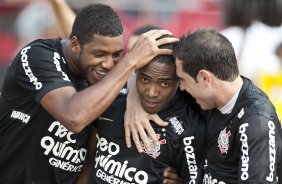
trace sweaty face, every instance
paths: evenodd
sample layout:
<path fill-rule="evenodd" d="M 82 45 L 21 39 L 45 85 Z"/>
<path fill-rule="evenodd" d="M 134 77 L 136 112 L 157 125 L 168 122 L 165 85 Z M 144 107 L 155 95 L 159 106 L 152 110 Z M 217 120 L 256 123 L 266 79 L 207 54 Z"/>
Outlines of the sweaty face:
<path fill-rule="evenodd" d="M 157 62 L 152 62 L 137 71 L 137 78 L 136 82 L 137 86 L 137 90 L 140 97 L 141 103 L 145 111 L 152 114 L 157 113 L 167 107 L 172 99 L 178 87 L 178 79 L 175 70 L 175 66 L 161 63 Z"/>
<path fill-rule="evenodd" d="M 101 80 L 118 62 L 120 58 L 121 53 L 123 50 L 124 44 L 123 35 L 116 37 L 111 37 L 98 35 L 94 35 L 92 42 L 86 44 L 82 47 L 80 51 L 78 61 L 79 69 L 83 76 L 87 79 L 90 84 L 94 84 Z"/>
<path fill-rule="evenodd" d="M 212 93 L 209 86 L 204 82 L 204 80 L 201 76 L 197 77 L 197 81 L 192 77 L 190 75 L 183 71 L 182 65 L 182 61 L 181 61 L 178 59 L 176 59 L 176 73 L 180 80 L 180 89 L 183 91 L 185 91 L 192 95 L 196 100 L 196 102 L 200 105 L 203 110 L 211 109 L 215 107 L 215 104 L 213 98 Z"/>

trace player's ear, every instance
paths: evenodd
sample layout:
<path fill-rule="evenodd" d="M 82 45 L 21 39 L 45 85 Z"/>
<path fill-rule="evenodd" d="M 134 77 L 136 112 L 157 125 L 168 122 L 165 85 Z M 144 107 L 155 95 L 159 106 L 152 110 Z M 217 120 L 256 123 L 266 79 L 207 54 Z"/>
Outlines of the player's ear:
<path fill-rule="evenodd" d="M 78 36 L 72 36 L 71 41 L 71 48 L 74 53 L 80 53 L 81 49 L 81 46 L 77 37 Z"/>
<path fill-rule="evenodd" d="M 211 73 L 209 71 L 205 70 L 200 70 L 197 75 L 197 79 L 198 81 L 202 81 L 207 84 L 210 84 L 212 79 L 211 77 Z"/>

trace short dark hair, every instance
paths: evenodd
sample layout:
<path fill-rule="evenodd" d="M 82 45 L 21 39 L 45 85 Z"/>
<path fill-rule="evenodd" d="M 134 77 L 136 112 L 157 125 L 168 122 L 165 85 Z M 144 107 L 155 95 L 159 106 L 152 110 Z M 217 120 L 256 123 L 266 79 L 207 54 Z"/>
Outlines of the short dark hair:
<path fill-rule="evenodd" d="M 171 65 L 175 66 L 175 57 L 172 55 L 158 55 L 154 57 L 151 61 L 152 62 L 157 62 L 169 65 Z M 160 49 L 169 49 L 174 50 L 175 44 L 176 43 L 167 43 L 169 44 L 164 44 L 159 46 Z M 175 37 L 171 35 L 164 35 L 158 38 L 157 39 L 157 40 L 167 37 Z"/>
<path fill-rule="evenodd" d="M 81 9 L 81 10 L 77 15 L 72 28 L 72 33 L 71 31 L 70 37 L 75 36 L 77 36 L 80 43 L 81 44 L 83 45 L 92 41 L 94 33 L 95 34 L 105 36 L 114 37 L 119 36 L 123 34 L 123 28 L 119 17 L 117 14 L 110 6 L 102 4 L 91 4 L 87 6 Z"/>
<path fill-rule="evenodd" d="M 176 45 L 174 51 L 174 56 L 183 62 L 183 71 L 187 73 L 195 79 L 199 71 L 203 69 L 207 70 L 211 72 L 219 79 L 226 81 L 232 81 L 239 75 L 239 71 L 234 50 L 229 40 L 217 31 L 213 29 L 203 29 L 190 33 L 181 37 L 179 41 Z"/>
<path fill-rule="evenodd" d="M 160 30 L 161 28 L 157 26 L 148 24 L 149 25 L 145 25 L 137 28 L 133 31 L 132 35 L 134 35 L 138 36 L 142 34 L 151 30 Z"/>

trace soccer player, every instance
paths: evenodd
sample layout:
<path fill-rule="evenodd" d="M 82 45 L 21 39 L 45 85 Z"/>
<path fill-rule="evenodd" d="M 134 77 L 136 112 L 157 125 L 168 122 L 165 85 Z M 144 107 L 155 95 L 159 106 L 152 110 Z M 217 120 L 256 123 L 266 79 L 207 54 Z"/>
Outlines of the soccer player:
<path fill-rule="evenodd" d="M 206 153 L 207 165 L 205 169 L 204 184 L 218 183 L 234 184 L 241 183 L 278 183 L 278 171 L 281 166 L 282 160 L 282 134 L 281 125 L 274 107 L 265 93 L 258 88 L 247 78 L 240 76 L 233 47 L 229 40 L 217 31 L 208 29 L 203 29 L 182 37 L 175 50 L 177 74 L 180 79 L 180 89 L 191 94 L 204 112 L 207 121 L 206 146 Z"/>
<path fill-rule="evenodd" d="M 142 143 L 143 153 L 139 153 L 135 147 L 130 148 L 126 148 L 124 126 L 124 115 L 126 108 L 127 89 L 122 90 L 111 106 L 96 120 L 94 125 L 97 129 L 97 143 L 94 170 L 94 179 L 93 183 L 98 184 L 115 182 L 120 183 L 162 183 L 164 178 L 163 173 L 168 166 L 172 166 L 181 177 L 183 183 L 202 183 L 204 148 L 204 141 L 203 136 L 205 133 L 205 125 L 203 120 L 199 114 L 190 104 L 185 93 L 181 92 L 178 87 L 179 81 L 176 75 L 175 62 L 174 56 L 158 55 L 147 65 L 137 70 L 136 84 L 138 93 L 142 106 L 146 112 L 153 114 L 157 113 L 160 117 L 169 122 L 169 126 L 163 127 L 159 126 L 152 121 L 151 124 L 156 132 L 160 143 L 156 145 L 149 139 L 152 144 L 150 150 L 145 148 Z M 160 47 L 172 48 L 172 44 Z"/>
<path fill-rule="evenodd" d="M 158 45 L 178 41 L 174 38 L 166 38 L 156 41 L 157 38 L 170 32 L 163 30 L 155 30 L 142 35 L 128 54 L 121 59 L 120 55 L 124 48 L 123 29 L 119 17 L 111 7 L 101 4 L 93 4 L 82 9 L 78 14 L 74 22 L 70 36 L 66 40 L 56 39 L 36 40 L 21 49 L 9 67 L 3 84 L 3 88 L 0 99 L 0 159 L 0 183 L 19 183 L 23 184 L 38 183 L 61 183 L 72 184 L 76 181 L 84 163 L 90 129 L 88 125 L 92 122 L 111 104 L 135 69 L 142 67 L 159 54 L 171 54 L 171 50 L 158 48 Z"/>
<path fill-rule="evenodd" d="M 181 37 L 174 51 L 176 59 L 176 69 L 177 75 L 180 79 L 180 88 L 193 96 L 195 100 L 202 110 L 207 123 L 205 139 L 206 139 L 206 157 L 207 163 L 204 176 L 204 183 L 209 184 L 216 183 L 220 184 L 257 183 L 272 183 L 276 184 L 282 181 L 281 175 L 282 153 L 282 134 L 281 125 L 274 107 L 265 93 L 258 88 L 248 79 L 239 75 L 238 67 L 233 47 L 229 40 L 217 31 L 212 29 L 203 29 L 188 34 Z"/>

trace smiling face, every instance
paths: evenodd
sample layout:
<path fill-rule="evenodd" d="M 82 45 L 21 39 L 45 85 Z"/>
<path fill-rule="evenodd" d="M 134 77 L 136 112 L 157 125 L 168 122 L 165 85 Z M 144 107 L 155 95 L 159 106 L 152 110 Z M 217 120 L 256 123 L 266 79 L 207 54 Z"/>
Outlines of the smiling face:
<path fill-rule="evenodd" d="M 123 50 L 124 44 L 123 35 L 115 37 L 111 37 L 98 35 L 94 35 L 92 42 L 86 43 L 82 48 L 81 46 L 78 53 L 77 51 L 76 58 L 75 67 L 78 72 L 87 79 L 90 84 L 94 84 L 101 80 L 118 62 L 120 58 L 120 55 Z"/>
<path fill-rule="evenodd" d="M 152 114 L 157 113 L 167 107 L 172 99 L 178 87 L 178 78 L 176 77 L 175 66 L 155 61 L 156 62 L 151 62 L 142 68 L 137 71 L 137 77 L 136 81 L 138 94 L 139 94 L 142 106 L 145 111 Z"/>
<path fill-rule="evenodd" d="M 188 74 L 187 73 L 183 71 L 183 63 L 177 57 L 176 59 L 176 73 L 180 80 L 179 85 L 181 90 L 187 92 L 195 98 L 197 103 L 200 105 L 203 110 L 206 110 L 215 108 L 216 106 L 211 88 L 207 81 L 207 75 L 202 73 L 208 73 L 204 71 L 203 70 L 198 73 L 197 77 L 197 81 Z"/>

